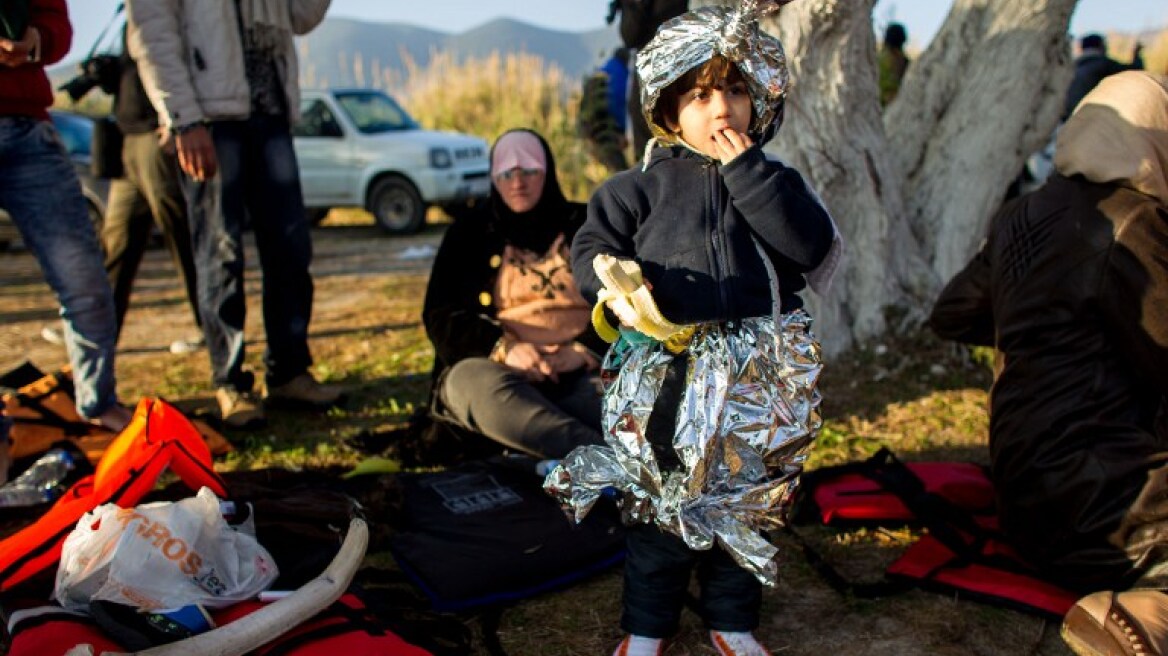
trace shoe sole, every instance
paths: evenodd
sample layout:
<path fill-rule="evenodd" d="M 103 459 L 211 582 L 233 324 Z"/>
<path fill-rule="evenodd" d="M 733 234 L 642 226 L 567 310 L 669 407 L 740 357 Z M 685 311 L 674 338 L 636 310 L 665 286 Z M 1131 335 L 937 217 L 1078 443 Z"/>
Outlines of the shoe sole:
<path fill-rule="evenodd" d="M 1087 615 L 1076 606 L 1069 611 L 1066 618 L 1060 628 L 1060 636 L 1076 656 L 1112 656 L 1133 653 L 1129 650 L 1123 650 L 1122 644 L 1110 633 L 1105 629 L 1096 625 L 1094 621 L 1088 618 L 1071 617 L 1075 614 Z M 1067 628 L 1069 620 L 1077 620 L 1081 626 L 1080 633 L 1088 633 L 1089 635 L 1081 637 Z M 1110 647 L 1119 647 L 1119 653 L 1107 647 L 1102 651 L 1086 641 L 1092 639 L 1095 645 L 1106 645 Z"/>
<path fill-rule="evenodd" d="M 1079 639 L 1068 631 L 1065 625 L 1060 630 L 1060 636 L 1067 645 L 1076 656 L 1108 656 L 1107 652 L 1101 652 L 1096 650 Z"/>

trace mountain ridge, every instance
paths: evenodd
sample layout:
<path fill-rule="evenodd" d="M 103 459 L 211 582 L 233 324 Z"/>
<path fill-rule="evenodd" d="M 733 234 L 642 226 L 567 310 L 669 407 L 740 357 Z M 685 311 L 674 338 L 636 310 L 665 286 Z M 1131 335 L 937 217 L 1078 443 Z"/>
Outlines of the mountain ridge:
<path fill-rule="evenodd" d="M 388 81 L 402 79 L 406 72 L 405 55 L 423 69 L 427 67 L 433 53 L 451 51 L 459 61 L 469 57 L 482 58 L 494 52 L 508 54 L 521 52 L 537 56 L 561 69 L 570 77 L 578 78 L 601 64 L 608 53 L 621 44 L 615 26 L 586 31 L 574 32 L 544 28 L 511 18 L 497 18 L 461 32 L 445 32 L 397 21 L 382 22 L 343 17 L 328 17 L 309 34 L 296 39 L 300 59 L 301 81 L 305 88 L 370 86 L 389 87 Z M 78 74 L 80 60 L 71 60 L 49 68 L 49 76 L 55 88 Z"/>

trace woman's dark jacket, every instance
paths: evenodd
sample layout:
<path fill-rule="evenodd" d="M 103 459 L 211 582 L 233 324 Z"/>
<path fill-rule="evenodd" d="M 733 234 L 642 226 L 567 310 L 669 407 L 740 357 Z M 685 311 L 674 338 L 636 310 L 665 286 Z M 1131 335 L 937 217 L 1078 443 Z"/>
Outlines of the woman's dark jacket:
<path fill-rule="evenodd" d="M 990 445 L 993 475 L 1004 530 L 1025 555 L 1067 585 L 1082 590 L 1115 589 L 1144 559 L 1168 547 L 1168 508 L 1162 503 L 1143 505 L 1168 493 L 1164 471 L 1154 471 L 1168 460 L 1168 431 L 1162 414 L 1168 381 L 1168 209 L 1150 197 L 1125 188 L 1055 175 L 1043 188 L 1004 207 L 993 220 L 987 242 L 971 263 L 946 286 L 932 312 L 929 325 L 944 338 L 996 346 L 1003 359 L 991 392 Z"/>
<path fill-rule="evenodd" d="M 504 249 L 507 244 L 538 253 L 545 253 L 560 233 L 570 242 L 584 221 L 585 205 L 565 200 L 559 185 L 551 153 L 544 141 L 544 147 L 548 162 L 544 191 L 537 206 L 527 213 L 517 214 L 510 211 L 492 186 L 491 198 L 474 212 L 461 217 L 447 229 L 433 264 L 423 306 L 423 324 L 435 351 L 433 380 L 437 380 L 442 371 L 466 357 L 487 357 L 504 332 L 497 320 L 494 298 L 496 280 Z M 590 327 L 576 340 L 596 353 L 602 355 L 607 346 Z"/>
<path fill-rule="evenodd" d="M 638 166 L 613 176 L 594 194 L 588 205 L 588 219 L 572 244 L 572 270 L 585 298 L 594 303 L 601 285 L 592 268 L 593 258 L 601 252 L 638 261 L 662 315 L 676 323 L 696 323 L 772 315 L 772 301 L 767 270 L 753 242 L 757 239 L 777 269 L 784 314 L 804 305 L 798 294 L 806 284 L 803 276 L 821 263 L 831 247 L 834 231 L 829 215 L 795 170 L 767 158 L 756 145 L 724 166 L 684 147 L 656 148 L 645 171 Z"/>

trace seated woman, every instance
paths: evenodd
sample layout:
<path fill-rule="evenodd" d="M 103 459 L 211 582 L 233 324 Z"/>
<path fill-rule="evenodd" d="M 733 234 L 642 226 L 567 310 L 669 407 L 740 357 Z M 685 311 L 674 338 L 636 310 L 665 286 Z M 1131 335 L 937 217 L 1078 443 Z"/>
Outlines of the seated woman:
<path fill-rule="evenodd" d="M 1086 594 L 1066 616 L 1061 634 L 1077 654 L 1168 654 L 1168 563 L 1168 253 L 1168 77 L 1126 71 L 1109 77 L 1085 97 L 1058 134 L 1054 175 L 1036 192 L 1004 206 L 992 221 L 987 241 L 975 258 L 949 282 L 933 308 L 929 324 L 943 337 L 993 346 L 1002 354 L 991 393 L 989 445 L 1002 532 L 1021 553 L 1053 581 Z"/>
<path fill-rule="evenodd" d="M 435 350 L 431 414 L 455 426 L 482 434 L 508 447 L 540 458 L 559 458 L 582 444 L 600 444 L 600 397 L 593 376 L 605 347 L 591 327 L 590 308 L 577 289 L 568 261 L 569 244 L 585 215 L 585 205 L 567 201 L 558 183 L 553 155 L 543 137 L 523 129 L 506 132 L 496 141 L 491 154 L 492 191 L 482 210 L 459 219 L 447 230 L 434 262 L 423 307 L 423 323 Z"/>

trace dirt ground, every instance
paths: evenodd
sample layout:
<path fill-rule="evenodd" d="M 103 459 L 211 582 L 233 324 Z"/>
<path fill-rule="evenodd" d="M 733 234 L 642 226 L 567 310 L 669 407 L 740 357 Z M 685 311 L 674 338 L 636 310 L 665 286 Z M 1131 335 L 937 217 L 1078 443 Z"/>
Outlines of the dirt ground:
<path fill-rule="evenodd" d="M 441 234 L 440 225 L 408 238 L 386 238 L 370 225 L 326 226 L 314 231 L 316 299 L 311 332 L 316 375 L 352 386 L 358 409 L 293 425 L 321 441 L 400 422 L 416 396 L 426 357 L 418 315 L 430 260 Z M 828 586 L 810 569 L 795 543 L 782 535 L 776 539 L 782 551 L 780 586 L 766 592 L 759 635 L 777 655 L 847 654 L 851 655 L 1060 656 L 1070 654 L 1058 636 L 1058 623 L 945 595 L 914 591 L 875 601 L 845 597 Z M 128 402 L 161 389 L 183 409 L 198 411 L 211 405 L 205 352 L 175 357 L 166 350 L 172 341 L 193 334 L 194 324 L 165 250 L 153 249 L 146 256 L 118 350 L 119 394 Z M 569 590 L 523 602 L 505 612 L 499 636 L 512 655 L 609 654 L 618 639 L 620 572 L 615 570 Z M 40 338 L 41 328 L 57 322 L 56 304 L 29 253 L 18 251 L 0 254 L 0 367 L 6 369 L 28 359 L 43 369 L 52 369 L 66 362 L 63 349 Z M 888 532 L 837 533 L 819 529 L 811 532 L 811 540 L 848 573 L 873 580 L 904 546 L 904 536 Z M 249 359 L 257 364 L 263 338 L 255 253 L 249 258 Z M 671 656 L 714 654 L 694 616 L 688 613 L 681 634 L 667 652 Z M 261 440 L 276 449 L 301 437 L 282 434 L 279 420 L 264 433 L 245 437 L 249 446 Z M 340 460 L 349 457 L 334 439 L 331 448 L 310 447 Z M 930 452 L 912 454 L 917 459 L 929 459 Z"/>

